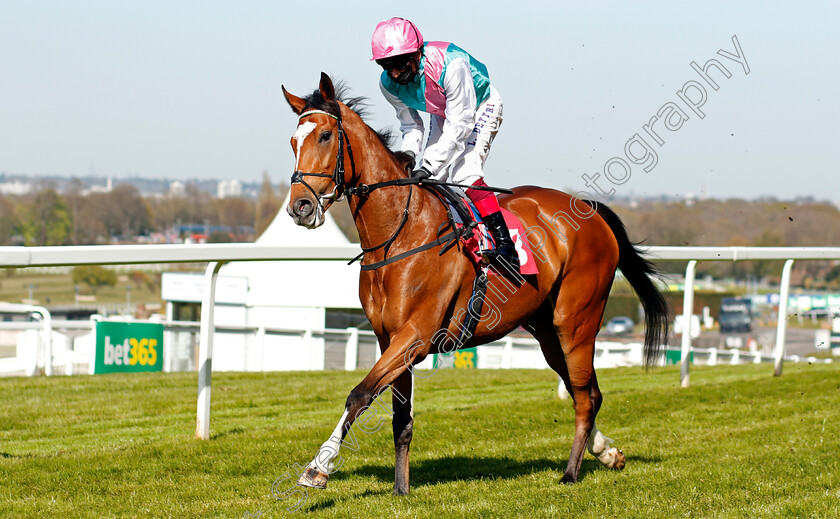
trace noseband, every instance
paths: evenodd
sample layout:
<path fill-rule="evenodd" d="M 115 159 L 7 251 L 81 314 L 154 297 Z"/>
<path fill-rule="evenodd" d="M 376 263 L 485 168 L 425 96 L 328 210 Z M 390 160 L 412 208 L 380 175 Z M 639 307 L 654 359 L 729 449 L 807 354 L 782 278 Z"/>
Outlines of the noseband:
<path fill-rule="evenodd" d="M 331 175 L 326 173 L 304 172 L 296 169 L 291 178 L 291 184 L 300 183 L 304 185 L 314 196 L 318 203 L 321 212 L 325 211 L 322 201 L 327 200 L 339 201 L 343 199 L 345 195 L 345 187 L 344 150 L 345 144 L 351 163 L 351 169 L 355 170 L 354 165 L 352 151 L 349 141 L 345 139 L 340 112 L 338 116 L 322 110 L 311 110 L 300 114 L 299 119 L 300 120 L 307 116 L 317 114 L 322 114 L 336 119 L 338 132 L 338 149 L 334 171 Z M 333 192 L 328 195 L 318 195 L 315 191 L 303 178 L 307 176 L 329 178 L 334 182 L 335 186 Z"/>

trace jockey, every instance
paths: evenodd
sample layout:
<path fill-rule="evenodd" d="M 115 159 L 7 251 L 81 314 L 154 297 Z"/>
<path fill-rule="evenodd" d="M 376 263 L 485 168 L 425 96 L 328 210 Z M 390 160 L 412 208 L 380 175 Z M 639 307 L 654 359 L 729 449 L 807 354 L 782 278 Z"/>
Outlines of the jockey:
<path fill-rule="evenodd" d="M 422 35 L 413 23 L 401 18 L 392 18 L 377 24 L 372 37 L 372 57 L 383 69 L 380 85 L 383 95 L 395 108 L 402 135 L 402 151 L 414 158 L 420 154 L 425 127 L 418 111 L 430 113 L 430 128 L 421 166 L 412 175 L 474 186 L 486 186 L 482 170 L 493 140 L 502 122 L 502 100 L 490 82 L 486 66 L 455 44 L 437 41 L 424 42 Z M 496 244 L 495 251 L 484 251 L 491 259 L 502 258 L 515 268 L 519 269 L 519 259 L 494 192 L 468 188 L 465 193 L 472 200 L 490 231 Z"/>

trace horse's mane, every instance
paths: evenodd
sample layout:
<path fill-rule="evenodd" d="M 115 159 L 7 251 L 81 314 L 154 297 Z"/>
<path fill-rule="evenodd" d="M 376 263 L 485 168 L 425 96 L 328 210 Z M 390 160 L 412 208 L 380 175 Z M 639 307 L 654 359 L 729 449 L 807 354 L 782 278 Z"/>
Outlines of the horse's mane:
<path fill-rule="evenodd" d="M 363 122 L 371 127 L 364 119 L 369 116 L 370 104 L 367 98 L 359 96 L 351 96 L 349 92 L 349 88 L 344 81 L 339 81 L 335 82 L 335 98 L 344 104 L 362 118 Z M 312 94 L 302 97 L 306 104 L 305 110 L 310 108 L 325 111 L 337 117 L 339 116 L 339 108 L 337 103 L 326 101 L 321 94 L 320 90 L 316 89 Z M 390 151 L 390 147 L 394 139 L 394 132 L 389 128 L 377 130 L 371 128 L 376 134 L 386 149 Z"/>

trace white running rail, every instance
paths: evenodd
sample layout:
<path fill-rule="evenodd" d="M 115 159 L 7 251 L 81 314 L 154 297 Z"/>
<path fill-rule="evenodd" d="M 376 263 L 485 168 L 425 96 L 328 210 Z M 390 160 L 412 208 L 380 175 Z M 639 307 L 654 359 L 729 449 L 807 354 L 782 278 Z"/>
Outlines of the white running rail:
<path fill-rule="evenodd" d="M 51 247 L 0 247 L 0 267 L 34 267 L 103 264 L 178 263 L 209 262 L 205 276 L 206 288 L 202 305 L 199 371 L 199 391 L 196 436 L 203 439 L 209 438 L 209 419 L 213 345 L 215 283 L 220 267 L 230 261 L 290 260 L 349 260 L 358 254 L 359 246 L 355 244 L 325 247 L 281 247 L 252 244 L 228 244 L 174 245 L 119 245 Z M 666 261 L 690 261 L 686 276 L 686 295 L 693 293 L 695 264 L 700 261 L 787 260 L 782 279 L 782 293 L 788 293 L 790 280 L 790 269 L 794 260 L 840 259 L 840 247 L 642 247 L 652 259 Z M 775 375 L 781 375 L 784 355 L 785 319 L 780 318 L 777 333 Z M 682 338 L 681 386 L 688 386 L 688 356 L 691 349 L 691 337 Z M 682 307 L 686 322 L 690 322 L 690 314 L 693 310 L 693 302 L 686 301 Z"/>

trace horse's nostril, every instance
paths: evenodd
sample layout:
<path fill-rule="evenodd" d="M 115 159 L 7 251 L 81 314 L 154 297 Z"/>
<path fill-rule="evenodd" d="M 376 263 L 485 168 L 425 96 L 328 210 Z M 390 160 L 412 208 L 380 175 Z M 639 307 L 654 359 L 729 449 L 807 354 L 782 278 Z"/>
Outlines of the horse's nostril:
<path fill-rule="evenodd" d="M 309 200 L 305 199 L 302 199 L 297 202 L 296 211 L 300 216 L 305 217 L 309 215 L 312 211 L 313 204 Z"/>

